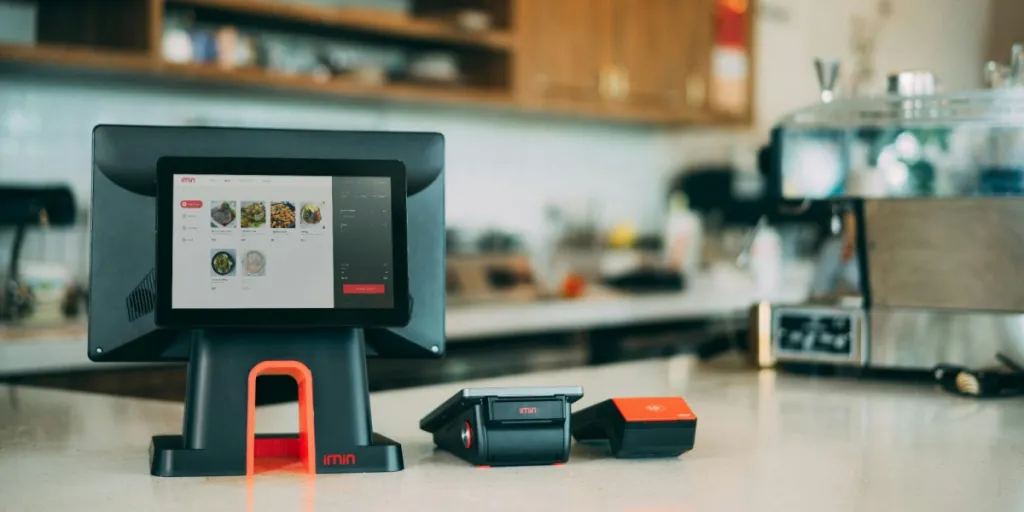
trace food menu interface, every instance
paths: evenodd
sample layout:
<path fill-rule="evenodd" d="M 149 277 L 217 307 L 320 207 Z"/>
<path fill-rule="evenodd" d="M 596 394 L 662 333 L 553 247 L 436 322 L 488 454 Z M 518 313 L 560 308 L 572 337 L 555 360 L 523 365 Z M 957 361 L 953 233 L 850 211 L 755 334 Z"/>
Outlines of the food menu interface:
<path fill-rule="evenodd" d="M 391 187 L 390 178 L 366 177 L 204 175 L 175 175 L 172 259 L 172 308 L 177 309 L 389 309 L 394 307 L 392 264 Z"/>

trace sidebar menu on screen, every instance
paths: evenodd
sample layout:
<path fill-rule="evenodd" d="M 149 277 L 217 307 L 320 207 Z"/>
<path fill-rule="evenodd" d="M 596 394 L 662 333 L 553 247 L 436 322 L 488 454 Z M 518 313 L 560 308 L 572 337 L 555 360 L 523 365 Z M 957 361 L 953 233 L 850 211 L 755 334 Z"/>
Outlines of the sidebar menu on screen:
<path fill-rule="evenodd" d="M 332 177 L 332 186 L 334 261 L 334 280 L 335 308 L 389 309 L 394 307 L 393 272 L 393 244 L 390 178 L 366 177 Z"/>

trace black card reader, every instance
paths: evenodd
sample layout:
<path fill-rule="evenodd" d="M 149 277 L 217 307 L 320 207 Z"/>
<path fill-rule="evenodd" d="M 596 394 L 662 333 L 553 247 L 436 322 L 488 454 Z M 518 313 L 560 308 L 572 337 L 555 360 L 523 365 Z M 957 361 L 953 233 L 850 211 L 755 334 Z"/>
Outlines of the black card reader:
<path fill-rule="evenodd" d="M 432 434 L 436 446 L 478 466 L 510 466 L 555 464 L 567 462 L 570 450 L 571 404 L 583 397 L 582 386 L 562 387 L 468 388 L 460 391 L 431 412 L 420 421 L 420 428 Z"/>

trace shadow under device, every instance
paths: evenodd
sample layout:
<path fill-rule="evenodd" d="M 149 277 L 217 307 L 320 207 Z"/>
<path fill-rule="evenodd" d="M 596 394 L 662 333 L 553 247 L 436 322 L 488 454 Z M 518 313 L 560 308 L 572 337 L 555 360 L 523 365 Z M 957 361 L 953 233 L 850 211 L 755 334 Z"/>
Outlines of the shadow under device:
<path fill-rule="evenodd" d="M 402 470 L 401 446 L 372 432 L 364 357 L 441 357 L 445 349 L 444 139 L 437 133 L 347 132 L 180 127 L 98 126 L 94 131 L 90 304 L 88 355 L 94 361 L 190 361 L 183 436 L 154 436 L 151 456 L 152 474 L 166 476 L 250 475 L 259 457 L 298 458 L 307 472 L 362 472 Z M 254 382 L 259 374 L 290 374 L 299 384 L 300 433 L 262 436 L 253 434 Z"/>

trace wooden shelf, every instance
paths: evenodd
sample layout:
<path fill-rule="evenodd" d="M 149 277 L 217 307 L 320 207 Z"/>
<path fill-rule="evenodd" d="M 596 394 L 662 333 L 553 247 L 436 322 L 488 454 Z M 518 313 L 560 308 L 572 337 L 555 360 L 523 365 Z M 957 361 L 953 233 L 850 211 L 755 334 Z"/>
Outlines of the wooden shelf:
<path fill-rule="evenodd" d="M 160 63 L 153 66 L 155 73 L 171 78 L 212 82 L 313 93 L 332 94 L 345 97 L 430 102 L 434 101 L 496 105 L 510 103 L 511 99 L 507 93 L 464 87 L 422 85 L 398 82 L 391 82 L 378 85 L 367 84 L 345 77 L 336 77 L 326 80 L 319 80 L 307 75 L 293 75 L 267 71 L 255 68 L 226 70 L 210 65 Z"/>
<path fill-rule="evenodd" d="M 227 70 L 210 65 L 164 63 L 140 54 L 50 46 L 21 46 L 0 44 L 0 62 L 37 66 L 41 65 L 69 69 L 79 69 L 155 77 L 175 81 L 198 81 L 276 90 L 331 95 L 353 98 L 380 99 L 415 102 L 437 102 L 500 106 L 511 106 L 511 96 L 506 92 L 467 87 L 420 85 L 411 83 L 393 82 L 377 85 L 370 85 L 343 77 L 320 81 L 306 75 L 289 75 L 252 68 Z"/>
<path fill-rule="evenodd" d="M 500 50 L 509 50 L 513 45 L 512 35 L 502 31 L 492 31 L 484 33 L 475 33 L 464 31 L 446 21 L 418 18 L 368 9 L 336 8 L 268 0 L 166 0 L 167 4 L 200 8 L 205 8 L 271 19 L 346 29 L 412 40 L 449 43 Z"/>
<path fill-rule="evenodd" d="M 592 0 L 413 0 L 413 14 L 316 5 L 298 0 L 138 0 L 119 2 L 108 0 L 77 0 L 73 1 L 40 1 L 40 43 L 32 47 L 0 43 L 0 67 L 30 72 L 47 70 L 81 78 L 103 75 L 161 85 L 191 83 L 346 98 L 492 108 L 525 113 L 562 116 L 652 126 L 734 125 L 749 121 L 750 113 L 734 119 L 706 103 L 680 101 L 698 80 L 705 85 L 704 97 L 716 94 L 708 89 L 711 29 L 695 21 L 696 32 L 675 36 L 679 28 L 664 19 L 703 19 L 713 3 L 703 0 L 658 3 L 658 9 L 638 11 L 625 10 L 624 3 Z M 392 45 L 395 52 L 438 49 L 456 58 L 466 81 L 458 85 L 437 85 L 400 80 L 375 86 L 345 75 L 321 81 L 309 75 L 289 75 L 263 69 L 224 69 L 212 64 L 170 64 L 160 59 L 165 8 L 194 10 L 197 22 L 215 26 L 232 25 L 328 38 L 348 38 L 368 44 Z M 484 10 L 496 17 L 498 29 L 479 33 L 463 31 L 450 20 L 452 6 L 468 6 Z M 624 76 L 634 93 L 597 94 L 606 84 L 621 83 Z M 598 30 L 610 19 L 625 28 L 617 38 Z M 662 53 L 649 53 L 646 33 L 657 32 Z"/>
<path fill-rule="evenodd" d="M 0 62 L 66 67 L 104 71 L 129 72 L 142 72 L 149 71 L 152 67 L 152 61 L 148 55 L 137 52 L 121 52 L 117 51 L 54 45 L 31 46 L 0 43 Z"/>
<path fill-rule="evenodd" d="M 504 90 L 394 82 L 371 86 L 342 76 L 321 82 L 308 75 L 289 75 L 252 68 L 227 70 L 211 65 L 166 63 L 145 54 L 51 45 L 31 46 L 0 44 L 0 66 L 13 65 L 25 69 L 47 68 L 56 70 L 83 71 L 99 74 L 149 78 L 164 83 L 198 83 L 208 85 L 221 85 L 344 98 L 482 107 L 542 115 L 562 115 L 583 119 L 602 120 L 649 126 L 677 126 L 696 123 L 713 124 L 709 117 L 696 115 L 686 117 L 650 110 L 639 115 L 634 111 L 608 110 L 596 113 L 590 106 L 567 101 L 550 101 L 533 104 L 518 103 L 511 93 Z"/>

